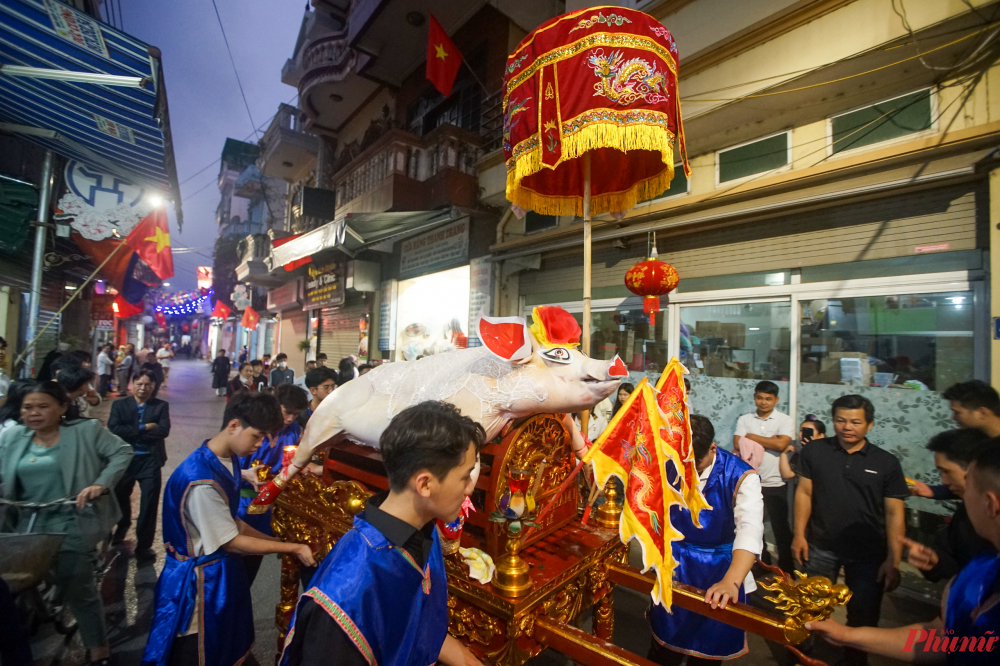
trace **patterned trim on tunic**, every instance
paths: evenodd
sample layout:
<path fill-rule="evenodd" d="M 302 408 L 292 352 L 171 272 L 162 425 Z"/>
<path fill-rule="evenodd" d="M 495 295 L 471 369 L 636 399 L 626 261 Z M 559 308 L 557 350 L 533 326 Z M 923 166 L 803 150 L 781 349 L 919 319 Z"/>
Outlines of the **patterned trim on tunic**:
<path fill-rule="evenodd" d="M 371 666 L 378 666 L 370 646 L 361 632 L 341 607 L 321 591 L 314 587 L 302 595 L 313 598 L 334 620 L 340 626 L 366 659 Z M 286 646 L 288 643 L 289 637 L 286 641 Z"/>
<path fill-rule="evenodd" d="M 754 470 L 748 470 L 743 473 L 738 481 L 734 490 L 732 499 L 733 501 L 733 507 L 735 507 L 737 495 L 740 488 L 743 482 L 748 475 L 754 474 L 758 474 L 758 472 Z"/>
<path fill-rule="evenodd" d="M 661 646 L 674 652 L 701 658 L 721 661 L 733 659 L 740 657 L 748 653 L 748 645 L 745 631 L 744 633 L 744 646 L 739 652 L 726 656 L 721 656 L 705 654 L 694 650 L 687 650 L 673 646 L 659 639 L 654 632 L 652 635 L 653 639 Z"/>
<path fill-rule="evenodd" d="M 414 559 L 405 549 L 396 547 L 391 547 L 396 551 L 400 553 L 421 575 L 423 579 L 422 586 L 424 594 L 429 594 L 431 585 L 430 577 L 429 562 L 427 565 L 425 570 L 421 570 L 419 566 Z"/>

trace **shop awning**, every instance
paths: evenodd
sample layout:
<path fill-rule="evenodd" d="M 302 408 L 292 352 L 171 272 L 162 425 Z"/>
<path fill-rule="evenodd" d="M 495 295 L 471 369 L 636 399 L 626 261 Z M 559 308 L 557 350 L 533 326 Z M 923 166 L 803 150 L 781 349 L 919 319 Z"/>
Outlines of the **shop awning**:
<path fill-rule="evenodd" d="M 362 249 L 387 241 L 401 239 L 467 215 L 462 209 L 453 207 L 439 210 L 423 211 L 372 213 L 349 213 L 339 216 L 334 220 L 283 245 L 272 249 L 270 257 L 271 271 L 286 264 L 328 249 L 339 249 L 352 256 Z"/>
<path fill-rule="evenodd" d="M 0 131 L 20 135 L 59 154 L 111 172 L 174 201 L 179 225 L 182 220 L 160 51 L 56 0 L 4 0 L 0 5 Z"/>

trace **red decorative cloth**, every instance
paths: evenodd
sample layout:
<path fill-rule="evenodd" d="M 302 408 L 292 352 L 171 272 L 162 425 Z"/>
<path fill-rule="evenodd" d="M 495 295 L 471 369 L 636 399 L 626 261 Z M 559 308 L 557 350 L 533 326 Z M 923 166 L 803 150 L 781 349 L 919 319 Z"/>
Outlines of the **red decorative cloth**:
<path fill-rule="evenodd" d="M 557 306 L 540 306 L 534 308 L 532 317 L 534 321 L 530 330 L 538 342 L 545 347 L 569 346 L 574 347 L 579 345 L 581 333 L 580 325 L 572 315 L 562 308 Z"/>
<path fill-rule="evenodd" d="M 517 207 L 553 215 L 583 215 L 583 154 L 592 152 L 591 214 L 623 211 L 666 190 L 673 177 L 675 160 L 680 159 L 689 174 L 677 91 L 678 53 L 672 34 L 659 22 L 642 12 L 618 7 L 594 7 L 556 17 L 530 33 L 508 57 L 505 73 L 503 143 L 507 172 L 506 198 Z"/>

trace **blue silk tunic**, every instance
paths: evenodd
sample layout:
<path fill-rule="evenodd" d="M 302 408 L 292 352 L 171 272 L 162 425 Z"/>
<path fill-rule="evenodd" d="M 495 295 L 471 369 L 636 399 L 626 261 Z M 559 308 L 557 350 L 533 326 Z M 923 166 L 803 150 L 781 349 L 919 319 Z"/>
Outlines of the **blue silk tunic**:
<path fill-rule="evenodd" d="M 162 513 L 163 531 L 167 557 L 155 591 L 153 623 L 142 661 L 144 666 L 164 666 L 168 663 L 174 638 L 188 628 L 199 595 L 202 601 L 198 618 L 199 666 L 234 666 L 244 659 L 253 645 L 254 635 L 251 595 L 244 564 L 240 555 L 219 550 L 194 558 L 183 518 L 185 497 L 194 485 L 212 485 L 227 499 L 231 515 L 235 518 L 238 506 L 238 478 L 222 464 L 217 456 L 204 444 L 184 460 L 171 476 L 165 488 Z M 233 456 L 234 467 L 238 470 L 238 459 Z"/>

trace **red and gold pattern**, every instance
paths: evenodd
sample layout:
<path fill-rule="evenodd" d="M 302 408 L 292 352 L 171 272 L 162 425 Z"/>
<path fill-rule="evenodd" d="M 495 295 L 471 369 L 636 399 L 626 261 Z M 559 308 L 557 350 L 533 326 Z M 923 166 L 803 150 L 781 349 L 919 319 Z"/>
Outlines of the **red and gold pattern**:
<path fill-rule="evenodd" d="M 623 211 L 666 190 L 673 178 L 675 158 L 680 157 L 689 174 L 677 88 L 677 47 L 671 35 L 658 21 L 641 12 L 618 7 L 594 7 L 556 17 L 529 34 L 508 58 L 505 74 L 503 145 L 507 171 L 507 199 L 514 205 L 544 214 L 583 215 L 583 153 L 592 152 L 592 214 Z"/>
<path fill-rule="evenodd" d="M 658 260 L 655 255 L 635 265 L 626 272 L 625 279 L 625 285 L 632 293 L 644 297 L 644 313 L 648 314 L 650 325 L 655 325 L 655 313 L 660 310 L 659 296 L 667 294 L 675 289 L 679 282 L 679 276 L 677 270 L 670 264 Z"/>
<path fill-rule="evenodd" d="M 644 378 L 596 442 L 591 459 L 597 484 L 603 486 L 611 475 L 618 477 L 625 485 L 625 501 L 620 523 L 620 539 L 626 544 L 634 538 L 642 545 L 643 571 L 654 569 L 657 577 L 651 593 L 653 601 L 670 608 L 672 596 L 671 579 L 676 563 L 672 555 L 671 542 L 684 537 L 670 525 L 670 506 L 679 504 L 690 509 L 696 521 L 698 514 L 707 504 L 698 489 L 695 465 L 690 449 L 690 429 L 686 419 L 686 409 L 665 414 L 661 411 L 656 390 Z M 669 478 L 667 471 L 668 464 L 674 467 L 673 483 Z"/>
<path fill-rule="evenodd" d="M 656 399 L 667 426 L 666 431 L 661 431 L 661 438 L 665 444 L 674 450 L 682 463 L 678 469 L 682 477 L 681 492 L 683 496 L 684 505 L 691 514 L 693 523 L 700 528 L 699 515 L 702 509 L 710 508 L 699 489 L 699 482 L 692 445 L 689 408 L 686 396 L 686 387 L 683 376 L 688 372 L 677 358 L 673 357 L 664 370 L 656 386 L 657 395 Z"/>

